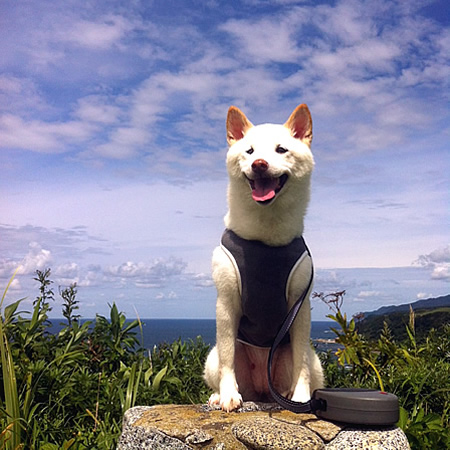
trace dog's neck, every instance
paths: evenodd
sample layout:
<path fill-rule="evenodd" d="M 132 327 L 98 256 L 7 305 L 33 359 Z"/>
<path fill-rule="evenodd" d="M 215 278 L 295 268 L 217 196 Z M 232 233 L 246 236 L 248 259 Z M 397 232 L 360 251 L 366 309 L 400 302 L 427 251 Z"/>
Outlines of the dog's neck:
<path fill-rule="evenodd" d="M 302 236 L 304 229 L 304 218 L 309 201 L 310 181 L 308 176 L 300 182 L 304 184 L 303 188 L 304 198 L 292 198 L 286 195 L 282 195 L 269 205 L 260 205 L 252 199 L 250 192 L 246 195 L 242 195 L 243 189 L 231 184 L 228 189 L 228 199 L 229 209 L 225 219 L 225 226 L 233 231 L 241 237 L 250 240 L 257 240 L 271 246 L 283 246 L 289 244 L 294 238 Z M 246 181 L 241 181 L 246 184 Z"/>

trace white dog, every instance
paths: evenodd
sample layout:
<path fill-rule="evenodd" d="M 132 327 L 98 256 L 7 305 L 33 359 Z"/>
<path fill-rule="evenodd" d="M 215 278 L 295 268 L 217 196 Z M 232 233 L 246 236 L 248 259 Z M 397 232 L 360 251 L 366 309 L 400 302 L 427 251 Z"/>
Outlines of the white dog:
<path fill-rule="evenodd" d="M 299 105 L 284 125 L 265 124 L 254 126 L 238 108 L 230 107 L 227 118 L 227 139 L 229 146 L 227 157 L 227 168 L 229 176 L 228 197 L 229 210 L 225 218 L 226 230 L 222 238 L 222 245 L 215 249 L 213 256 L 213 276 L 218 293 L 216 311 L 217 343 L 208 356 L 205 367 L 205 379 L 214 392 L 209 401 L 213 405 L 220 405 L 223 410 L 230 411 L 240 407 L 243 401 L 270 401 L 267 377 L 267 363 L 269 350 L 278 329 L 287 312 L 307 288 L 312 268 L 310 258 L 305 251 L 302 237 L 305 215 L 310 195 L 310 179 L 314 164 L 310 147 L 312 139 L 312 120 L 307 105 Z M 320 361 L 310 345 L 310 304 L 309 293 L 290 331 L 290 342 L 283 343 L 275 353 L 272 368 L 274 387 L 283 395 L 295 401 L 304 402 L 310 399 L 312 391 L 323 386 L 323 376 Z"/>

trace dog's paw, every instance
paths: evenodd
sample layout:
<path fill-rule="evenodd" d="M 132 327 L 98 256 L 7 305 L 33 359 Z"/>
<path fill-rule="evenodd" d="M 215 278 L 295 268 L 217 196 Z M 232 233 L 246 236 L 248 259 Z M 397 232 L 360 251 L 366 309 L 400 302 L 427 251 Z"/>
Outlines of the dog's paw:
<path fill-rule="evenodd" d="M 219 393 L 213 393 L 210 397 L 208 401 L 208 405 L 211 406 L 215 406 L 220 405 L 220 397 Z"/>
<path fill-rule="evenodd" d="M 220 405 L 223 411 L 230 412 L 241 407 L 243 403 L 242 397 L 236 390 L 235 392 L 228 394 L 222 395 L 220 398 Z"/>
<path fill-rule="evenodd" d="M 241 395 L 237 392 L 234 393 L 236 394 L 225 397 L 222 399 L 219 393 L 213 393 L 210 397 L 208 401 L 208 406 L 214 407 L 216 406 L 220 406 L 222 410 L 227 411 L 225 412 L 230 412 L 242 406 L 242 399 Z"/>
<path fill-rule="evenodd" d="M 294 390 L 292 395 L 291 398 L 293 401 L 302 403 L 307 402 L 311 399 L 310 390 L 309 391 L 309 386 L 303 384 L 301 385 L 297 385 Z"/>

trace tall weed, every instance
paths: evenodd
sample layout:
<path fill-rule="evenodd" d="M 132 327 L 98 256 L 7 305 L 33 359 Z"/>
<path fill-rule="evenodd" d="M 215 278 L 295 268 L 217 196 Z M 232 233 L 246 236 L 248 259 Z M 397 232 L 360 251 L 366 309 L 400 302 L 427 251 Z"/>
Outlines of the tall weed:
<path fill-rule="evenodd" d="M 21 448 L 21 430 L 19 400 L 14 363 L 10 349 L 5 326 L 11 318 L 11 308 L 5 312 L 5 319 L 1 313 L 6 294 L 15 276 L 15 273 L 10 280 L 3 294 L 0 304 L 0 354 L 2 365 L 2 372 L 4 399 L 1 405 L 1 411 L 4 416 L 2 421 L 3 427 L 0 437 L 0 443 L 7 449 L 14 449 Z"/>

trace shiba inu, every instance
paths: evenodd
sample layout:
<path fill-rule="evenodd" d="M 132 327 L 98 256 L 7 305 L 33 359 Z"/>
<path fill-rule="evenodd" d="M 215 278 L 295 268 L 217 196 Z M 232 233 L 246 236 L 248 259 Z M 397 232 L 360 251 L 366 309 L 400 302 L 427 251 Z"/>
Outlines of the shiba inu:
<path fill-rule="evenodd" d="M 220 405 L 223 410 L 231 411 L 240 407 L 243 401 L 271 401 L 267 377 L 267 364 L 270 347 L 286 313 L 307 288 L 313 266 L 302 239 L 304 219 L 310 195 L 310 181 L 314 163 L 310 148 L 312 139 L 312 120 L 308 107 L 303 104 L 295 109 L 284 125 L 268 124 L 254 126 L 237 107 L 230 107 L 226 122 L 228 150 L 226 161 L 229 178 L 228 193 L 228 211 L 225 217 L 226 228 L 221 245 L 213 252 L 213 277 L 217 290 L 216 320 L 217 342 L 207 358 L 204 375 L 207 383 L 214 391 L 209 400 L 210 405 Z M 290 339 L 279 347 L 275 353 L 272 368 L 274 386 L 281 394 L 295 401 L 307 402 L 314 390 L 322 387 L 323 377 L 320 361 L 310 345 L 310 305 L 309 294 L 290 331 Z"/>

